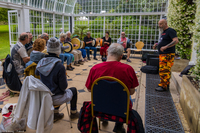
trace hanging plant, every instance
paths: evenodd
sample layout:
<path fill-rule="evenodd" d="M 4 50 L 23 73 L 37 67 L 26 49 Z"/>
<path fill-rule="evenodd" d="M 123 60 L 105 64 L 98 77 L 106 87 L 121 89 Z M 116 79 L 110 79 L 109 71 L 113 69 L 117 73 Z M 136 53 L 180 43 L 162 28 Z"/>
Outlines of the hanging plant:
<path fill-rule="evenodd" d="M 169 26 L 177 31 L 177 35 L 179 40 L 179 42 L 176 46 L 176 53 L 180 55 L 181 58 L 186 59 L 190 59 L 192 42 L 193 30 L 195 16 L 196 10 L 196 3 L 194 3 L 194 0 L 170 0 L 168 9 L 168 13 L 167 17 Z"/>
<path fill-rule="evenodd" d="M 197 56 L 196 64 L 192 70 L 191 71 L 191 75 L 193 78 L 193 80 L 197 82 L 198 84 L 199 82 L 199 92 L 200 90 L 200 0 L 197 0 L 196 5 L 197 3 L 197 8 L 195 21 L 195 25 L 193 29 L 194 29 L 194 34 L 193 39 L 195 44 L 196 42 L 195 52 L 197 53 L 196 57 Z"/>

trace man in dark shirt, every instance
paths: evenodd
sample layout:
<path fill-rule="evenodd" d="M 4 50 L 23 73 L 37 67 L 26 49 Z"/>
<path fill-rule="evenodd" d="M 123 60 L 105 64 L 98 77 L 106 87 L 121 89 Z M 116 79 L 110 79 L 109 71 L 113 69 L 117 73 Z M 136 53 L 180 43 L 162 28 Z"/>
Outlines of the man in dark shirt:
<path fill-rule="evenodd" d="M 167 22 L 165 19 L 161 19 L 158 24 L 159 26 L 159 28 L 162 32 L 162 34 L 158 43 L 159 44 L 153 44 L 155 45 L 153 47 L 155 50 L 157 45 L 158 45 L 159 59 L 159 68 L 160 82 L 155 90 L 158 91 L 162 92 L 163 91 L 167 91 L 169 88 L 170 81 L 171 75 L 171 67 L 173 66 L 175 54 L 175 45 L 179 42 L 178 39 L 176 31 L 173 29 L 168 27 Z"/>
<path fill-rule="evenodd" d="M 33 36 L 31 32 L 25 32 L 27 33 L 29 37 L 29 41 L 25 46 L 28 56 L 30 56 L 31 51 L 32 53 L 32 49 L 33 45 L 32 47 L 33 43 L 32 40 Z"/>
<path fill-rule="evenodd" d="M 85 37 L 84 38 L 85 48 L 87 52 L 87 59 L 90 60 L 90 55 L 89 57 L 90 53 L 90 49 L 94 51 L 94 59 L 97 60 L 98 60 L 96 57 L 97 48 L 92 46 L 93 38 L 91 36 L 90 32 L 87 32 L 87 36 Z"/>

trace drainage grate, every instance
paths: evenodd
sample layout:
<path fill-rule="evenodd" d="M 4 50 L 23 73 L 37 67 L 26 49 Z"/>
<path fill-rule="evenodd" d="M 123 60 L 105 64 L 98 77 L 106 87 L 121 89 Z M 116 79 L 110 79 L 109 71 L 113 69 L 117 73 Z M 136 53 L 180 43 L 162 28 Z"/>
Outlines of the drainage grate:
<path fill-rule="evenodd" d="M 145 129 L 147 133 L 172 133 L 177 133 L 184 132 L 183 128 L 181 123 L 173 101 L 171 95 L 169 91 L 167 92 L 156 92 L 155 89 L 157 86 L 159 82 L 159 75 L 147 74 L 146 79 L 146 95 L 145 114 Z"/>

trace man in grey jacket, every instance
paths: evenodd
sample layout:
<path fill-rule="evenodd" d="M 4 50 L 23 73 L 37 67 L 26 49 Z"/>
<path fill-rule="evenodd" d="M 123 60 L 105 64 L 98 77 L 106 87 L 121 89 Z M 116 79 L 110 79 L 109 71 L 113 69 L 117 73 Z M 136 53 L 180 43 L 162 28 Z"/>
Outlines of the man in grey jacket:
<path fill-rule="evenodd" d="M 130 58 L 131 49 L 130 48 L 130 44 L 128 47 L 128 43 L 127 43 L 129 39 L 130 38 L 125 37 L 125 32 L 123 32 L 122 31 L 121 36 L 117 41 L 117 43 L 122 45 L 124 47 L 124 51 L 127 52 L 127 61 L 130 62 L 131 62 L 129 58 Z"/>

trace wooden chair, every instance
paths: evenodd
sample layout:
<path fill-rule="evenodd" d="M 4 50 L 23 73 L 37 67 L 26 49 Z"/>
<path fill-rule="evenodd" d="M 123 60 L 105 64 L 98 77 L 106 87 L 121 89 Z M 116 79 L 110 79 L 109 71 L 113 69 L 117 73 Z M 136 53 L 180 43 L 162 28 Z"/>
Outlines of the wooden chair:
<path fill-rule="evenodd" d="M 141 41 L 139 41 L 135 43 L 135 47 L 138 49 L 134 50 L 134 54 L 135 56 L 135 52 L 140 52 L 141 55 L 142 51 L 143 46 L 144 48 L 144 43 Z"/>

